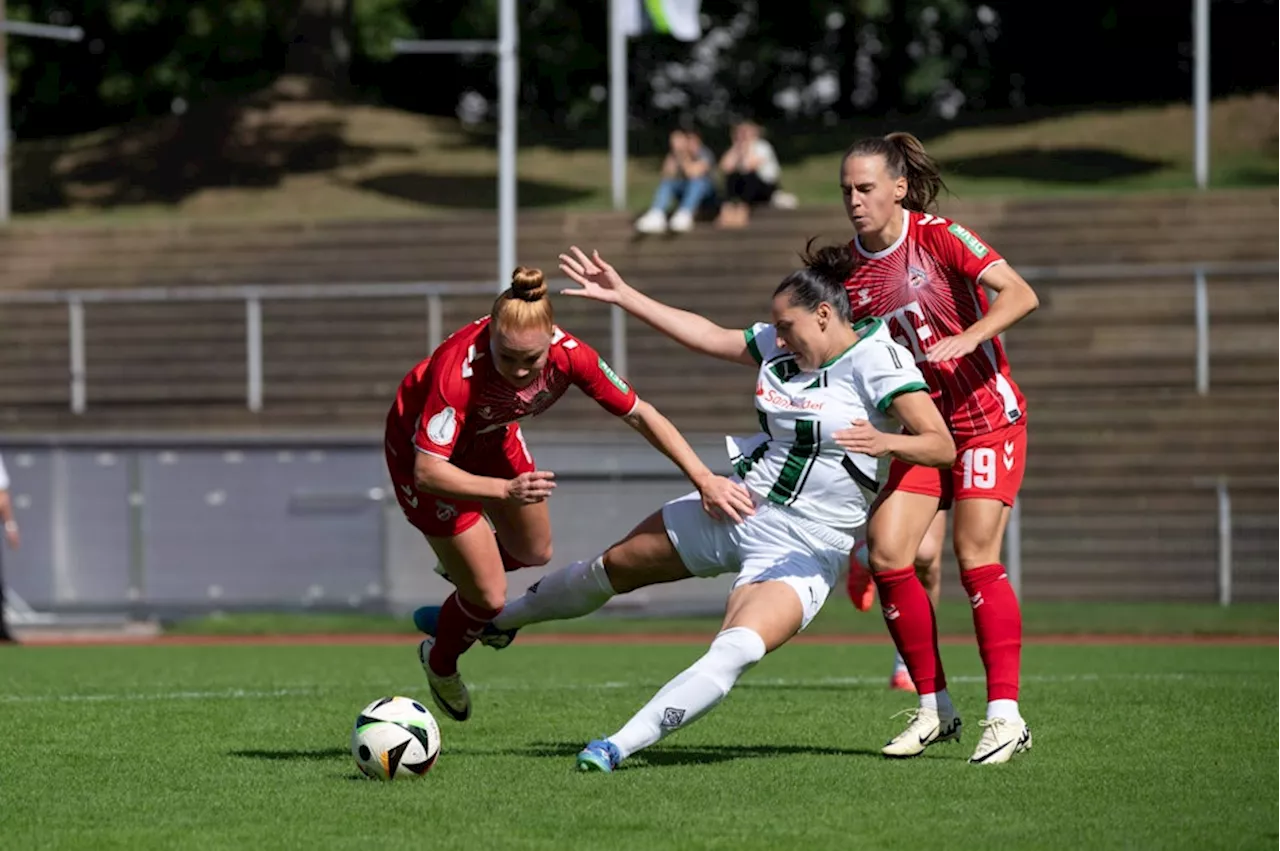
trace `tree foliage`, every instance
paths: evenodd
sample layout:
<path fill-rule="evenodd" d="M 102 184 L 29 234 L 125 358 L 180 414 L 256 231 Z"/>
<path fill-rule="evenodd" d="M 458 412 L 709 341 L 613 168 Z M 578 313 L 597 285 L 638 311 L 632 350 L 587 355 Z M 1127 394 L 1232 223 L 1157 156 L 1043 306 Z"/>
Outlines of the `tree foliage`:
<path fill-rule="evenodd" d="M 655 34 L 630 40 L 630 116 L 644 125 L 691 119 L 715 126 L 742 112 L 769 121 L 796 115 L 833 122 L 853 116 L 927 111 L 947 119 L 988 108 L 1183 98 L 1190 94 L 1191 3 L 1129 4 L 1113 0 L 1079 0 L 1068 7 L 1049 7 L 1020 0 L 703 0 L 704 37 L 693 45 Z M 396 37 L 496 39 L 498 0 L 82 0 L 7 0 L 10 18 L 81 25 L 88 35 L 80 45 L 10 36 L 12 123 L 28 138 L 85 130 L 139 116 L 181 112 L 197 102 L 256 90 L 284 72 L 325 78 L 336 92 L 380 100 L 418 110 L 482 120 L 494 114 L 496 64 L 491 56 L 395 56 L 389 44 Z M 524 118 L 576 134 L 595 130 L 607 121 L 608 3 L 579 0 L 520 0 L 520 103 Z M 1276 0 L 1219 0 L 1213 3 L 1213 49 L 1239 55 L 1275 55 L 1277 25 Z M 1213 72 L 1215 93 L 1276 85 L 1274 69 L 1265 63 L 1218 62 Z"/>

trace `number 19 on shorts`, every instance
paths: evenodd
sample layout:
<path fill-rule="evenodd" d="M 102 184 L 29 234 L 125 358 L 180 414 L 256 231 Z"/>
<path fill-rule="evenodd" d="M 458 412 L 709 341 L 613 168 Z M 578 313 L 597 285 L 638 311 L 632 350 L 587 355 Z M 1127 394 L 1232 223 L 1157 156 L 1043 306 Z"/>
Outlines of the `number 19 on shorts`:
<path fill-rule="evenodd" d="M 951 480 L 955 498 L 960 499 L 971 498 L 994 499 L 1012 505 L 1021 486 L 1026 456 L 1026 428 L 1015 427 L 968 441 L 968 445 L 959 447 L 957 463 L 951 470 Z"/>
<path fill-rule="evenodd" d="M 962 470 L 963 482 L 962 486 L 964 490 L 980 489 L 985 490 L 994 489 L 998 480 L 996 452 L 992 449 L 987 447 L 969 448 L 963 452 L 960 459 Z"/>

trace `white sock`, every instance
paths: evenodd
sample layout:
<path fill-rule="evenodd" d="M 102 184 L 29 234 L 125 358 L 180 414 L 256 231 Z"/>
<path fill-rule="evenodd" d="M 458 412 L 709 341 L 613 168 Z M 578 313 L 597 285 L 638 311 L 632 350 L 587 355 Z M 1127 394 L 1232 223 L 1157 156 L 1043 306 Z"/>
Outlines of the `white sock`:
<path fill-rule="evenodd" d="M 900 671 L 905 671 L 907 670 L 905 662 L 900 652 L 895 651 L 894 672 L 896 674 Z"/>
<path fill-rule="evenodd" d="M 763 639 L 754 631 L 745 627 L 735 627 L 719 633 L 704 656 L 669 682 L 618 732 L 607 738 L 617 747 L 622 759 L 657 742 L 670 733 L 695 721 L 721 701 L 743 673 L 764 657 L 766 651 Z"/>
<path fill-rule="evenodd" d="M 546 575 L 526 591 L 524 595 L 508 604 L 494 621 L 494 626 L 500 629 L 512 629 L 544 621 L 576 618 L 598 610 L 615 594 L 607 576 L 601 555 L 590 561 L 579 561 Z"/>
<path fill-rule="evenodd" d="M 933 693 L 919 695 L 919 704 L 922 709 L 931 709 L 937 711 L 941 717 L 954 717 L 955 711 L 946 688 Z"/>
<path fill-rule="evenodd" d="M 1002 718 L 1012 722 L 1020 721 L 1020 715 L 1017 700 L 999 699 L 997 700 L 989 701 L 987 708 L 987 719 L 990 720 L 997 718 Z"/>

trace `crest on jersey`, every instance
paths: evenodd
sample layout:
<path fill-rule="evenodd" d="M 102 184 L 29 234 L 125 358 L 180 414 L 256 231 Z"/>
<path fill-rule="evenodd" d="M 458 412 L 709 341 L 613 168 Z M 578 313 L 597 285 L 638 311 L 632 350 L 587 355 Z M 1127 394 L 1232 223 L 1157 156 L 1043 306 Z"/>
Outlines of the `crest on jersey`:
<path fill-rule="evenodd" d="M 457 428 L 456 411 L 451 407 L 447 407 L 429 419 L 426 430 L 428 438 L 436 445 L 446 447 L 452 442 L 456 434 Z"/>
<path fill-rule="evenodd" d="M 867 288 L 861 288 L 857 290 L 858 298 L 858 306 L 864 306 L 870 303 L 871 299 L 870 290 Z"/>
<path fill-rule="evenodd" d="M 908 283 L 911 288 L 918 288 L 928 283 L 928 275 L 924 270 L 914 265 L 908 265 Z"/>
<path fill-rule="evenodd" d="M 493 412 L 491 407 L 486 405 L 480 408 L 477 413 L 481 419 L 492 419 Z"/>
<path fill-rule="evenodd" d="M 544 389 L 537 392 L 530 401 L 530 406 L 534 408 L 538 408 L 550 403 L 550 401 L 552 394 L 549 390 Z"/>

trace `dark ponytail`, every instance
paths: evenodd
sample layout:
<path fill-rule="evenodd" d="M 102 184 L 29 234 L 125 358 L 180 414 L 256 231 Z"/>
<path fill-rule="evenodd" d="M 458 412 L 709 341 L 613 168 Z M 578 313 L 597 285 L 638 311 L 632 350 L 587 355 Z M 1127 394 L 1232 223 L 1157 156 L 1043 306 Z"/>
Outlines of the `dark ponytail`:
<path fill-rule="evenodd" d="M 947 189 L 938 164 L 927 152 L 918 138 L 907 132 L 895 132 L 882 137 L 868 137 L 854 143 L 846 153 L 844 161 L 855 156 L 883 156 L 889 173 L 895 178 L 903 177 L 907 178 L 908 190 L 902 206 L 915 212 L 936 213 L 936 200 L 941 191 Z"/>
<path fill-rule="evenodd" d="M 843 322 L 849 323 L 852 319 L 848 295 L 844 285 L 853 270 L 855 262 L 848 245 L 813 247 L 815 237 L 810 239 L 799 256 L 805 267 L 791 273 L 779 284 L 774 293 L 774 297 L 790 291 L 790 304 L 803 307 L 810 312 L 816 311 L 819 305 L 824 302 L 830 305 Z"/>

